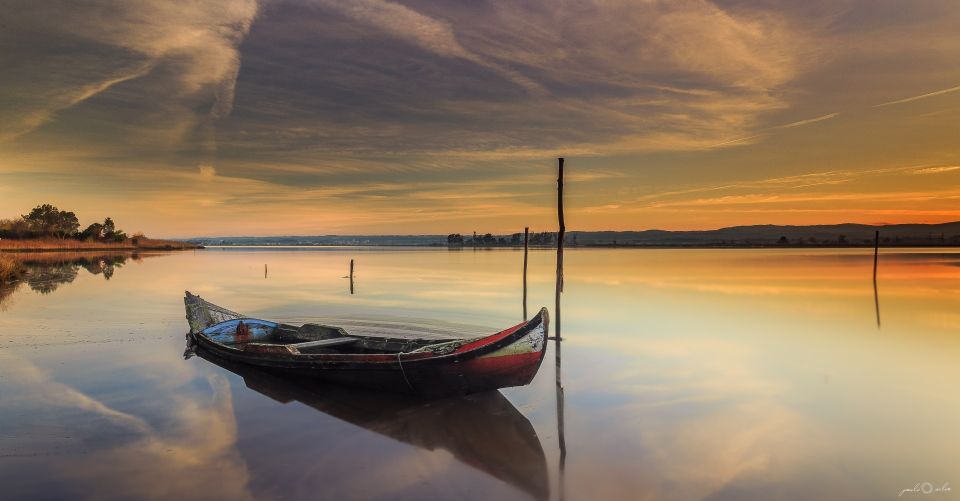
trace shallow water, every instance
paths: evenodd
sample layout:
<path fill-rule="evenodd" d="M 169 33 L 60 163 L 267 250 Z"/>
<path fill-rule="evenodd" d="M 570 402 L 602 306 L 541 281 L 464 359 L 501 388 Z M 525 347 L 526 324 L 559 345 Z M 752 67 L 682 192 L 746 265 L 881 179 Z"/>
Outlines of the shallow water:
<path fill-rule="evenodd" d="M 553 343 L 535 381 L 529 386 L 465 398 L 426 403 L 289 380 L 200 358 L 184 359 L 183 290 L 252 316 L 290 322 L 388 322 L 489 333 L 521 321 L 521 252 L 510 250 L 325 248 L 317 249 L 220 249 L 122 258 L 32 257 L 37 263 L 30 282 L 0 292 L 0 498 L 131 498 L 523 499 L 561 496 L 570 499 L 891 499 L 925 481 L 934 489 L 960 482 L 960 396 L 953 387 L 960 376 L 960 254 L 955 250 L 886 250 L 881 255 L 876 299 L 872 279 L 872 250 L 632 250 L 572 249 L 567 252 L 562 313 L 565 459 L 560 467 Z M 529 312 L 546 305 L 553 312 L 553 253 L 531 251 Z M 900 498 L 950 499 L 959 493 L 905 493 Z M 345 277 L 351 257 L 357 261 L 353 295 Z"/>

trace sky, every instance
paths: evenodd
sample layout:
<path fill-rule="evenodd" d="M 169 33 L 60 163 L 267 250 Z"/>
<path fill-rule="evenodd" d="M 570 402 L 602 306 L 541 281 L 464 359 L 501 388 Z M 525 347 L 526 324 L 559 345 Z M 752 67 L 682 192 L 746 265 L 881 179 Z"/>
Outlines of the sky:
<path fill-rule="evenodd" d="M 568 230 L 705 229 L 745 224 L 928 223 L 960 220 L 960 4 L 953 0 L 726 0 L 585 0 L 581 1 L 323 0 L 89 0 L 0 0 L 0 218 L 16 216 L 43 202 L 76 212 L 84 225 L 111 215 L 124 230 L 160 237 L 253 235 L 506 233 L 556 228 L 556 157 L 566 157 L 565 209 Z"/>

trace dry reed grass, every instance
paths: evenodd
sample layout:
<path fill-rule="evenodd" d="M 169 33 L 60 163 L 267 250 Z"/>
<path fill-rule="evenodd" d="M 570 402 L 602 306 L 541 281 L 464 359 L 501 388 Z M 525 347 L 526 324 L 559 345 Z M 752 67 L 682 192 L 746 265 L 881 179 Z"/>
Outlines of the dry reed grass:
<path fill-rule="evenodd" d="M 71 239 L 38 239 L 20 240 L 6 239 L 0 240 L 0 250 L 13 251 L 45 251 L 68 250 L 135 250 L 140 249 L 163 250 L 173 250 L 194 249 L 199 247 L 186 242 L 141 238 L 135 244 L 131 239 L 123 242 L 110 242 L 82 241 Z"/>
<path fill-rule="evenodd" d="M 19 259 L 9 254 L 0 253 L 0 284 L 11 282 L 21 277 L 25 271 L 25 268 Z"/>

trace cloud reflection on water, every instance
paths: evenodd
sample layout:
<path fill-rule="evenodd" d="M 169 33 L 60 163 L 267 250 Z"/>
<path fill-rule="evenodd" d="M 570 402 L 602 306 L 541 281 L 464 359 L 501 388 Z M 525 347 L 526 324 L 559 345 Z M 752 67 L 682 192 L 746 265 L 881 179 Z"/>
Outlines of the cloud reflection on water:
<path fill-rule="evenodd" d="M 237 428 L 229 382 L 221 376 L 213 375 L 206 378 L 212 394 L 206 399 L 175 393 L 153 395 L 167 400 L 168 415 L 163 416 L 164 426 L 158 427 L 135 415 L 115 409 L 67 384 L 57 381 L 28 360 L 0 352 L 5 376 L 3 382 L 5 404 L 19 409 L 18 413 L 43 415 L 42 421 L 52 420 L 63 439 L 52 443 L 33 443 L 31 429 L 37 423 L 13 419 L 9 429 L 25 434 L 7 442 L 5 459 L 25 461 L 54 474 L 56 481 L 46 487 L 44 477 L 34 477 L 35 484 L 7 482 L 7 493 L 14 496 L 56 495 L 58 486 L 82 490 L 83 494 L 100 499 L 201 499 L 209 497 L 209 485 L 213 478 L 217 483 L 217 497 L 227 499 L 253 499 L 246 486 L 249 476 L 244 460 L 235 449 Z"/>

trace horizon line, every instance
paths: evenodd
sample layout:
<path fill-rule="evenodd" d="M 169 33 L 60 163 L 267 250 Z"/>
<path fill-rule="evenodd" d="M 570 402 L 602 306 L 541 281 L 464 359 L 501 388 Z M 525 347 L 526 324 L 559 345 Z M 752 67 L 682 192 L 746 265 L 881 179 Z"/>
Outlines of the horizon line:
<path fill-rule="evenodd" d="M 567 230 L 566 234 L 577 233 L 635 233 L 653 231 L 658 231 L 675 233 L 706 232 L 737 228 L 762 227 L 803 228 L 846 226 L 850 225 L 877 228 L 900 226 L 936 226 L 960 223 L 960 220 L 937 223 L 880 223 L 872 224 L 847 222 L 843 223 L 796 225 L 768 223 L 726 226 L 710 229 L 688 230 L 667 230 L 655 228 L 626 230 Z M 242 238 L 293 238 L 302 237 L 306 238 L 327 237 L 352 237 L 356 238 L 367 237 L 445 237 L 457 233 L 390 233 L 346 234 L 335 233 L 321 234 L 291 234 L 269 235 L 229 235 L 207 236 L 177 237 L 162 237 L 173 240 Z M 477 235 L 511 235 L 524 232 L 499 233 L 488 232 L 484 233 L 477 233 Z M 532 231 L 529 233 L 556 233 L 556 231 Z M 472 236 L 472 233 L 458 233 L 464 236 Z"/>

